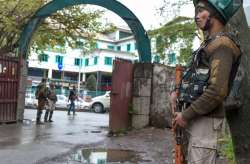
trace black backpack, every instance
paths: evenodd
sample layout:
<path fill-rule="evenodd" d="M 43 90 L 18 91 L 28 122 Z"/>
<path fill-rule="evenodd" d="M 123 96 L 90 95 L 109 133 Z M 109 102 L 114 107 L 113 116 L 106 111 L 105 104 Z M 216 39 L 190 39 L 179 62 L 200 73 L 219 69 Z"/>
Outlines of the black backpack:
<path fill-rule="evenodd" d="M 241 58 L 243 54 L 242 51 L 236 62 L 233 64 L 232 69 L 230 74 L 229 83 L 229 91 L 228 95 L 225 99 L 223 103 L 223 105 L 226 111 L 231 110 L 237 110 L 241 108 L 243 104 L 240 97 L 240 88 L 242 84 L 242 81 L 244 77 L 244 70 L 241 64 Z M 229 33 L 224 33 L 220 35 L 223 35 L 229 37 L 237 46 L 241 51 L 240 44 L 238 40 L 237 40 L 235 36 Z"/>
<path fill-rule="evenodd" d="M 228 96 L 225 99 L 223 103 L 225 110 L 237 110 L 241 108 L 243 104 L 242 103 L 240 96 L 240 89 L 244 75 L 244 71 L 242 66 L 240 63 L 242 54 L 241 52 L 241 56 L 239 56 L 235 64 L 233 65 L 230 77 L 229 84 L 229 92 Z"/>

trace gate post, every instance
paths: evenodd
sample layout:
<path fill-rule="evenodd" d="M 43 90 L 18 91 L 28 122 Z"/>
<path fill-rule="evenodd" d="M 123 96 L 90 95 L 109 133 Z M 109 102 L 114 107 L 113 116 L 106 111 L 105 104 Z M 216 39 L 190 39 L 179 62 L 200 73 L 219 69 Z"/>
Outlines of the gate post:
<path fill-rule="evenodd" d="M 154 64 L 153 69 L 152 88 L 153 86 L 152 93 L 152 100 L 150 118 L 150 125 L 152 126 L 161 128 L 172 127 L 172 117 L 169 103 L 170 101 L 169 95 L 171 87 L 175 82 L 175 72 L 174 68 L 159 64 Z"/>
<path fill-rule="evenodd" d="M 23 55 L 19 55 L 19 79 L 18 90 L 18 94 L 17 111 L 17 117 L 16 115 L 17 121 L 22 121 L 24 116 L 25 100 L 26 87 L 27 77 L 27 62 L 25 58 L 23 58 Z"/>
<path fill-rule="evenodd" d="M 151 94 L 152 74 L 152 64 L 150 63 L 138 63 L 136 64 L 135 65 L 134 71 L 133 88 L 133 99 L 132 116 L 132 127 L 136 129 L 144 128 L 145 127 L 149 125 L 149 119 L 151 100 Z"/>

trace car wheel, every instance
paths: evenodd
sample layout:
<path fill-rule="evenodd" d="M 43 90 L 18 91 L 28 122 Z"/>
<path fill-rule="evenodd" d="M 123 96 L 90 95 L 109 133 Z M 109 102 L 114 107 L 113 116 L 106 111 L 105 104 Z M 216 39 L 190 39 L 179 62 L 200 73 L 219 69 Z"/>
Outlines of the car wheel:
<path fill-rule="evenodd" d="M 92 108 L 93 106 L 93 111 L 96 113 L 104 113 L 105 112 L 104 109 L 103 105 L 100 103 L 97 103 L 93 104 Z"/>

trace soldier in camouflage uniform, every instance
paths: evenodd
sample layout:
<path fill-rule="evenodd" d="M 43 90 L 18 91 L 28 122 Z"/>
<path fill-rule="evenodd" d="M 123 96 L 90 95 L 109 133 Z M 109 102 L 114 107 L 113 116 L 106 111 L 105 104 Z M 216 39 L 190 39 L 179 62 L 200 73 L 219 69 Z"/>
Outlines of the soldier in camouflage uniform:
<path fill-rule="evenodd" d="M 205 41 L 201 45 L 199 49 L 195 53 L 191 64 L 186 73 L 184 73 L 180 88 L 180 94 L 187 107 L 181 112 L 176 112 L 175 115 L 174 124 L 185 128 L 189 136 L 188 154 L 186 156 L 189 164 L 216 164 L 217 144 L 218 136 L 221 130 L 223 121 L 225 116 L 225 112 L 223 106 L 223 100 L 228 96 L 231 72 L 236 62 L 241 54 L 239 47 L 233 39 L 224 32 L 224 28 L 229 19 L 232 17 L 241 5 L 240 3 L 232 0 L 223 1 L 221 0 L 194 0 L 195 10 L 195 21 L 197 25 L 203 32 L 207 34 Z M 176 92 L 171 92 L 171 102 L 172 110 L 174 110 L 176 101 Z"/>
<path fill-rule="evenodd" d="M 47 121 L 52 122 L 53 122 L 52 118 L 54 110 L 55 110 L 55 104 L 57 100 L 56 92 L 54 83 L 51 82 L 50 85 L 50 87 L 48 91 L 48 102 L 46 112 L 44 117 L 44 121 L 47 122 Z M 49 116 L 49 121 L 48 119 Z"/>
<path fill-rule="evenodd" d="M 45 109 L 45 106 L 47 102 L 47 93 L 46 80 L 44 77 L 41 82 L 42 83 L 39 83 L 38 87 L 37 85 L 36 97 L 38 100 L 37 114 L 36 121 L 37 124 L 42 124 L 41 120 L 42 110 Z"/>

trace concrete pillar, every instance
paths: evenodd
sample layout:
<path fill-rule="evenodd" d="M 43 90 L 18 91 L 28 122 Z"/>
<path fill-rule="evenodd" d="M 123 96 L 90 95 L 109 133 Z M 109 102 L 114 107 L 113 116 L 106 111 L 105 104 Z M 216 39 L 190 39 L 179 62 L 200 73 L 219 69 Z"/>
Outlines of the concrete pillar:
<path fill-rule="evenodd" d="M 171 115 L 169 95 L 172 83 L 175 82 L 175 69 L 164 65 L 158 64 L 154 64 L 153 68 L 153 72 L 152 97 L 152 101 L 150 115 L 150 125 L 156 127 L 163 128 L 172 126 L 172 117 Z"/>
<path fill-rule="evenodd" d="M 48 78 L 51 79 L 52 79 L 52 69 L 49 69 L 48 72 Z"/>
<path fill-rule="evenodd" d="M 25 100 L 26 86 L 28 69 L 27 66 L 28 65 L 26 60 L 22 58 L 19 58 L 20 62 L 20 73 L 19 71 L 20 75 L 18 93 L 17 111 L 17 116 L 16 114 L 17 121 L 22 121 L 24 116 L 23 116 L 24 114 Z"/>
<path fill-rule="evenodd" d="M 135 64 L 134 71 L 134 77 L 133 82 L 134 80 L 133 90 L 132 97 L 133 95 L 132 111 L 130 111 L 132 114 L 132 127 L 138 129 L 143 128 L 149 125 L 149 118 L 151 99 L 151 92 L 152 64 L 148 63 L 137 63 L 139 64 Z"/>

